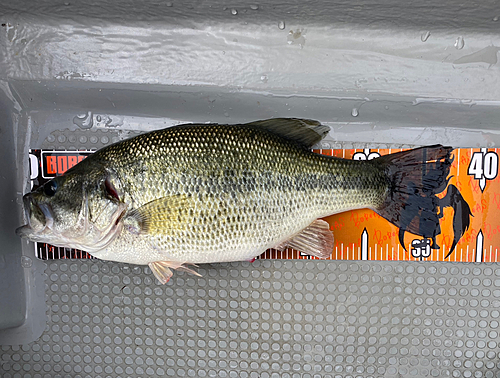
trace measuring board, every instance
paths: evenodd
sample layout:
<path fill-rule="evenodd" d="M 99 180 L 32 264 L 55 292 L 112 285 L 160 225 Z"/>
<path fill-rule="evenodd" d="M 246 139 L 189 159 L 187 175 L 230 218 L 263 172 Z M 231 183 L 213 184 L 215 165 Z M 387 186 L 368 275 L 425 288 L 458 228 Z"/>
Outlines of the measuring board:
<path fill-rule="evenodd" d="M 469 228 L 458 230 L 454 220 L 454 210 L 451 206 L 440 208 L 439 221 L 441 232 L 435 239 L 425 238 L 406 232 L 401 237 L 399 229 L 371 210 L 365 209 L 349 211 L 324 218 L 329 224 L 334 234 L 334 248 L 329 259 L 344 260 L 416 260 L 475 262 L 500 262 L 500 220 L 496 215 L 500 208 L 500 180 L 498 176 L 499 161 L 497 149 L 478 148 L 476 149 L 455 149 L 452 154 L 453 162 L 451 166 L 448 186 L 453 185 L 457 188 L 467 203 L 472 213 Z M 30 170 L 30 182 L 32 191 L 54 177 L 61 175 L 67 170 L 92 153 L 91 151 L 59 151 L 29 150 Z M 355 160 L 368 160 L 387 154 L 402 151 L 401 149 L 329 149 L 314 151 L 321 154 Z M 35 243 L 37 257 L 41 259 L 87 259 L 93 257 L 86 252 L 67 248 L 55 247 L 45 243 Z M 263 259 L 317 259 L 299 251 L 288 249 L 284 251 L 268 250 L 257 258 Z M 456 232 L 464 233 L 450 254 L 450 250 Z M 442 199 L 445 195 L 446 190 L 436 196 Z"/>

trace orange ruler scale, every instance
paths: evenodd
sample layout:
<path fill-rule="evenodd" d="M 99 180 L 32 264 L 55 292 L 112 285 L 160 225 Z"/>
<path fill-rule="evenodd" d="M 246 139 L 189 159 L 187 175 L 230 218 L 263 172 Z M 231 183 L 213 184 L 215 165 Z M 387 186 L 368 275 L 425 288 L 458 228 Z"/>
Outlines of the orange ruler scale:
<path fill-rule="evenodd" d="M 369 260 L 382 261 L 395 260 L 422 261 L 495 262 L 500 261 L 500 218 L 496 215 L 500 209 L 500 180 L 498 176 L 499 162 L 497 149 L 478 148 L 474 149 L 455 149 L 452 154 L 453 162 L 450 171 L 450 180 L 448 185 L 454 185 L 460 192 L 472 211 L 469 229 L 453 230 L 453 209 L 449 207 L 441 208 L 440 221 L 441 232 L 435 239 L 438 249 L 432 248 L 432 240 L 408 232 L 404 232 L 404 246 L 400 243 L 399 236 L 400 230 L 371 210 L 365 209 L 349 211 L 324 218 L 329 224 L 334 234 L 335 243 L 330 260 Z M 30 150 L 30 179 L 32 188 L 42 185 L 51 178 L 59 175 L 90 154 L 90 151 L 52 151 Z M 349 159 L 368 160 L 387 154 L 402 151 L 402 149 L 323 149 L 314 152 Z M 36 257 L 43 259 L 53 259 L 66 258 L 71 259 L 92 258 L 84 252 L 65 248 L 54 247 L 44 243 L 36 243 Z M 284 251 L 269 250 L 262 254 L 258 259 L 318 259 L 297 251 L 289 249 Z M 453 252 L 449 254 L 455 232 L 463 233 Z M 437 197 L 444 197 L 446 190 Z"/>

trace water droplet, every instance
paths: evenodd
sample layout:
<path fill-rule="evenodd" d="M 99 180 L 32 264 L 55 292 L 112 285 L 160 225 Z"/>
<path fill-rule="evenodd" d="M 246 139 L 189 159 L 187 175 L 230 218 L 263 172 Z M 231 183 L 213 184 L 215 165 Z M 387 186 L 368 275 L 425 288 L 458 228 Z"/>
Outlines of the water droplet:
<path fill-rule="evenodd" d="M 166 5 L 168 7 L 172 7 L 173 5 L 173 3 L 171 2 L 167 2 Z"/>
<path fill-rule="evenodd" d="M 493 19 L 494 22 L 495 20 L 495 22 L 499 20 L 499 16 L 495 16 Z"/>
<path fill-rule="evenodd" d="M 224 112 L 224 116 L 227 117 L 229 117 L 229 113 L 228 112 Z"/>
<path fill-rule="evenodd" d="M 303 29 L 298 29 L 294 30 L 290 30 L 287 36 L 287 43 L 290 45 L 299 45 L 301 49 L 305 45 L 306 39 L 305 41 L 305 37 L 303 34 Z"/>
<path fill-rule="evenodd" d="M 258 10 L 259 8 L 259 6 L 257 5 L 250 5 L 250 8 L 253 10 Z"/>
<path fill-rule="evenodd" d="M 386 105 L 384 108 L 386 109 L 384 110 L 389 110 L 389 106 Z"/>
<path fill-rule="evenodd" d="M 31 258 L 27 256 L 22 256 L 21 259 L 21 263 L 22 267 L 26 268 L 30 268 L 32 266 L 33 262 Z"/>
<path fill-rule="evenodd" d="M 79 115 L 75 116 L 73 119 L 73 123 L 83 129 L 88 129 L 92 128 L 93 124 L 93 115 L 91 111 L 88 111 L 87 114 Z"/>
<path fill-rule="evenodd" d="M 69 6 L 71 4 L 68 2 L 64 2 L 65 7 L 66 6 Z"/>
<path fill-rule="evenodd" d="M 260 80 L 265 83 L 269 82 L 268 81 L 268 76 L 266 75 L 261 75 Z"/>
<path fill-rule="evenodd" d="M 462 36 L 458 36 L 456 40 L 454 46 L 456 49 L 460 50 L 464 47 L 465 43 L 464 38 Z"/>
<path fill-rule="evenodd" d="M 359 114 L 359 112 L 357 108 L 353 108 L 351 112 L 351 114 L 353 117 L 357 117 Z"/>
<path fill-rule="evenodd" d="M 233 8 L 232 10 L 231 8 L 231 12 L 233 15 L 237 15 L 238 13 L 237 9 Z"/>
<path fill-rule="evenodd" d="M 279 21 L 278 26 L 278 27 L 280 30 L 284 30 L 285 28 L 285 22 L 283 21 Z"/>
<path fill-rule="evenodd" d="M 431 35 L 430 31 L 425 31 L 427 32 L 422 33 L 421 37 L 421 41 L 424 42 L 426 42 L 430 36 Z"/>

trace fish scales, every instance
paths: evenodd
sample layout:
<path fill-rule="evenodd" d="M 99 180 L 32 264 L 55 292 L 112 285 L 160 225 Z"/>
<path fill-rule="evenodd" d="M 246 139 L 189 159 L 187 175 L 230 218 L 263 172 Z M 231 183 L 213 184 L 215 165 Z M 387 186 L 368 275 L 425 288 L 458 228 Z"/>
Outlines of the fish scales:
<path fill-rule="evenodd" d="M 132 247 L 136 252 L 135 264 L 154 258 L 159 254 L 171 260 L 198 263 L 250 259 L 262 251 L 282 242 L 283 237 L 295 234 L 319 217 L 353 208 L 375 207 L 383 201 L 388 185 L 382 170 L 375 166 L 316 154 L 300 146 L 257 127 L 205 125 L 168 129 L 139 136 L 96 152 L 95 158 L 113 166 L 120 176 L 128 178 L 126 198 L 137 208 L 158 198 L 185 195 L 188 206 L 179 208 L 177 216 L 170 225 L 157 224 L 154 233 L 139 243 L 135 235 L 127 235 L 97 257 L 121 256 L 130 263 L 129 251 Z M 150 244 L 155 245 L 160 252 L 151 249 Z M 140 243 L 145 250 L 138 253 Z"/>

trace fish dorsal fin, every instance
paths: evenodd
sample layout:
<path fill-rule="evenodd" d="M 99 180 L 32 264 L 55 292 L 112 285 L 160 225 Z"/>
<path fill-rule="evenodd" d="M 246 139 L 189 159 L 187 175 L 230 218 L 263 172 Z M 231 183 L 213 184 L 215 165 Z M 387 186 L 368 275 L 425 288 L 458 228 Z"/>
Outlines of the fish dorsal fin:
<path fill-rule="evenodd" d="M 329 225 L 326 221 L 318 219 L 290 239 L 276 246 L 275 249 L 281 250 L 281 251 L 289 247 L 304 253 L 323 259 L 330 257 L 333 251 L 334 243 L 333 233 L 330 229 Z"/>
<path fill-rule="evenodd" d="M 177 229 L 181 227 L 186 214 L 185 213 L 189 205 L 189 196 L 185 195 L 175 195 L 160 198 L 147 203 L 140 207 L 132 211 L 124 217 L 124 225 L 125 229 L 134 234 L 161 234 L 168 230 Z"/>
<path fill-rule="evenodd" d="M 328 133 L 330 129 L 328 126 L 323 125 L 319 122 L 314 120 L 291 118 L 276 118 L 274 119 L 263 120 L 245 124 L 248 126 L 254 126 L 261 127 L 269 131 L 282 137 L 296 142 L 307 148 L 311 148 L 325 137 Z"/>

